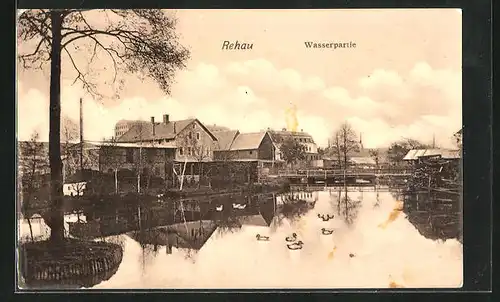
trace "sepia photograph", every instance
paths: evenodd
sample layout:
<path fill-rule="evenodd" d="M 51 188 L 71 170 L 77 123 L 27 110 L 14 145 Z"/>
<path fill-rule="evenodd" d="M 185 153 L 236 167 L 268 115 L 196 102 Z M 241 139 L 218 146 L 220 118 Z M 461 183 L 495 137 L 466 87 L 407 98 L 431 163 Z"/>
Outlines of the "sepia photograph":
<path fill-rule="evenodd" d="M 17 288 L 24 290 L 245 289 L 318 289 L 461 288 L 463 284 L 462 163 L 462 14 L 461 9 L 182 10 L 141 9 L 17 9 L 16 98 L 17 167 L 16 220 L 17 224 L 16 267 Z"/>

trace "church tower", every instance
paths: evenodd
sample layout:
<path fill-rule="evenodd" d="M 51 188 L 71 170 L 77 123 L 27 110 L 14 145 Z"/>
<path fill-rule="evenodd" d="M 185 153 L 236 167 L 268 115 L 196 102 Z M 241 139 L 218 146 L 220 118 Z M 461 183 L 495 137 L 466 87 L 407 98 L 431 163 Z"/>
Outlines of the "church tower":
<path fill-rule="evenodd" d="M 363 152 L 364 148 L 362 140 L 362 133 L 360 133 L 359 143 L 360 149 L 361 152 L 362 150 Z"/>

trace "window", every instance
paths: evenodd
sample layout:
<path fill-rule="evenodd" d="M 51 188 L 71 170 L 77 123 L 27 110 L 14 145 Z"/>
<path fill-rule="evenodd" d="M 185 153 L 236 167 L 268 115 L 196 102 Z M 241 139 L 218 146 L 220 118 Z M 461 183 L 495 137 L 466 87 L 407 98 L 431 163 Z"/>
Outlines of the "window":
<path fill-rule="evenodd" d="M 187 150 L 188 155 L 192 155 L 192 148 L 190 147 L 188 147 Z"/>
<path fill-rule="evenodd" d="M 253 151 L 249 151 L 250 156 L 252 153 L 253 155 Z"/>
<path fill-rule="evenodd" d="M 179 148 L 179 153 L 180 155 L 184 155 L 184 148 L 182 147 Z"/>
<path fill-rule="evenodd" d="M 192 132 L 189 132 L 188 134 L 188 138 L 191 139 L 192 139 Z"/>
<path fill-rule="evenodd" d="M 195 129 L 196 127 L 196 123 L 193 123 L 193 127 L 191 128 Z"/>
<path fill-rule="evenodd" d="M 126 162 L 129 163 L 133 163 L 134 161 L 134 154 L 133 149 L 127 149 L 126 152 Z"/>
<path fill-rule="evenodd" d="M 196 139 L 199 140 L 200 140 L 201 134 L 200 136 L 200 132 L 197 132 L 196 135 Z"/>

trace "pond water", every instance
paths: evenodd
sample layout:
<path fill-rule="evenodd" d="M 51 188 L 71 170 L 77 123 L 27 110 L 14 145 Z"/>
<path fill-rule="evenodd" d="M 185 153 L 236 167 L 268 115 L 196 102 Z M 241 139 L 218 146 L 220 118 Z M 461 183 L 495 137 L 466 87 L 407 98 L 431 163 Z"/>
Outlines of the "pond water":
<path fill-rule="evenodd" d="M 377 288 L 400 287 L 412 288 L 433 287 L 460 287 L 463 279 L 463 258 L 458 219 L 449 208 L 426 210 L 421 196 L 416 207 L 413 199 L 403 199 L 388 191 L 362 188 L 345 191 L 329 188 L 280 196 L 272 195 L 272 203 L 253 211 L 241 210 L 250 215 L 241 215 L 233 225 L 216 220 L 199 217 L 200 220 L 177 224 L 176 237 L 163 226 L 154 226 L 152 235 L 142 236 L 137 231 L 103 238 L 122 244 L 124 250 L 123 259 L 116 273 L 108 280 L 95 285 L 95 289 L 255 288 Z M 448 221 L 438 224 L 432 216 L 443 217 L 444 210 L 448 215 Z M 21 230 L 26 236 L 26 226 L 22 223 Z M 301 241 L 302 245 L 286 241 L 290 240 Z M 197 238 L 188 244 L 192 234 Z M 43 228 L 35 224 L 36 231 Z M 240 205 L 235 204 L 233 213 Z M 213 204 L 219 210 L 221 205 Z M 269 216 L 264 211 L 272 211 Z"/>

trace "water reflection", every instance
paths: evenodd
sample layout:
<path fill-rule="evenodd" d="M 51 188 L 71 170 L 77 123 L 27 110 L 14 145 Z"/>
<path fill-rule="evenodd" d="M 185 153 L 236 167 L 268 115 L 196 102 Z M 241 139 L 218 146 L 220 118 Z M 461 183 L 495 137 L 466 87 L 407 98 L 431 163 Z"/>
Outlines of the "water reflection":
<path fill-rule="evenodd" d="M 86 225 L 95 225 L 92 236 L 75 223 L 72 228 L 74 234 L 90 237 L 119 238 L 124 241 L 123 262 L 115 275 L 95 288 L 203 288 L 324 287 L 328 288 L 363 287 L 389 287 L 392 283 L 407 287 L 444 286 L 459 286 L 462 279 L 462 246 L 455 238 L 461 237 L 453 217 L 449 209 L 457 210 L 444 196 L 403 196 L 386 188 L 359 188 L 332 188 L 305 191 L 301 190 L 280 195 L 264 194 L 249 196 L 221 196 L 208 200 L 198 199 L 178 201 L 174 203 L 163 202 L 153 206 L 88 213 Z M 382 228 L 378 226 L 385 222 L 401 201 L 405 201 L 403 211 Z M 262 274 L 263 267 L 270 273 Z M 445 242 L 433 239 L 451 239 Z"/>
<path fill-rule="evenodd" d="M 443 240 L 455 238 L 462 240 L 461 214 L 460 199 L 460 195 L 446 192 L 434 192 L 432 193 L 423 193 L 408 195 L 404 196 L 404 211 L 407 215 L 410 222 L 415 225 L 419 232 L 427 238 L 435 240 L 439 239 Z"/>

